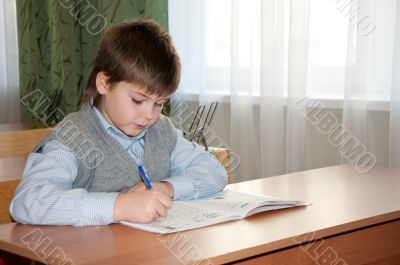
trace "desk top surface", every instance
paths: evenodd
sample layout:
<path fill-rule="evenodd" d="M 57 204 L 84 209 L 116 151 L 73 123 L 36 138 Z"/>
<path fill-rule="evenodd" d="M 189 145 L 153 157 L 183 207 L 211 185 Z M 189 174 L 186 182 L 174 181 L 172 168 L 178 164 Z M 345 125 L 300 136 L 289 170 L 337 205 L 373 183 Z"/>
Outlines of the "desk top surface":
<path fill-rule="evenodd" d="M 26 160 L 28 156 L 28 154 L 24 154 L 20 155 L 11 155 L 1 156 L 0 154 L 0 182 L 2 181 L 6 181 L 20 179 L 25 166 Z"/>
<path fill-rule="evenodd" d="M 77 228 L 72 227 L 38 226 L 14 224 L 0 225 L 0 249 L 38 260 L 52 253 L 57 253 L 60 259 L 73 261 L 77 264 L 127 264 L 131 262 L 143 264 L 178 264 L 182 261 L 208 259 L 216 263 L 225 263 L 300 244 L 305 233 L 314 233 L 318 236 L 324 237 L 400 218 L 400 170 L 376 168 L 367 174 L 360 174 L 352 165 L 340 165 L 234 184 L 228 187 L 234 190 L 270 195 L 288 199 L 299 199 L 312 203 L 312 205 L 260 213 L 242 220 L 228 222 L 208 227 L 167 235 L 160 235 L 138 230 L 118 224 Z"/>

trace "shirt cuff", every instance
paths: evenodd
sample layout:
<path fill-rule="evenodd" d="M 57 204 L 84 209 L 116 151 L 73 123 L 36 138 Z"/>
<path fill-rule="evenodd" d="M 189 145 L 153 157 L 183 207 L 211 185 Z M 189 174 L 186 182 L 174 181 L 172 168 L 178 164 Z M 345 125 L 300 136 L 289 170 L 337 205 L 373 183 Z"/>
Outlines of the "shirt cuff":
<path fill-rule="evenodd" d="M 83 225 L 105 225 L 113 223 L 113 211 L 115 200 L 119 193 L 88 193 L 84 201 L 84 216 Z"/>
<path fill-rule="evenodd" d="M 193 191 L 194 189 L 193 184 L 191 180 L 185 177 L 181 176 L 174 176 L 167 179 L 161 180 L 167 182 L 168 182 L 173 186 L 174 190 L 174 195 L 173 200 L 189 200 L 193 198 Z"/>

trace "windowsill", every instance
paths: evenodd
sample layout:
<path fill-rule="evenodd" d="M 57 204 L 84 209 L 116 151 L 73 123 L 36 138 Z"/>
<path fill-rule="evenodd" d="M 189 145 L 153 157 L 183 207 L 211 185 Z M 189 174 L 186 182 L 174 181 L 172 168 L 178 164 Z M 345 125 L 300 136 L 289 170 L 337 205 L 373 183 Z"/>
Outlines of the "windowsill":
<path fill-rule="evenodd" d="M 337 99 L 315 98 L 311 98 L 310 96 L 309 100 L 317 100 L 323 104 L 326 109 L 339 109 L 339 110 L 343 109 L 343 99 Z M 390 101 L 381 101 L 375 100 L 377 101 L 367 101 L 367 110 L 372 111 L 382 111 L 386 112 L 390 111 Z M 179 98 L 185 101 L 194 102 L 199 102 L 199 94 L 191 93 L 179 93 Z M 219 103 L 223 103 L 230 104 L 230 96 L 222 94 L 213 94 L 209 96 L 214 100 L 218 100 Z M 252 96 L 252 102 L 255 106 L 260 104 L 260 96 Z"/>

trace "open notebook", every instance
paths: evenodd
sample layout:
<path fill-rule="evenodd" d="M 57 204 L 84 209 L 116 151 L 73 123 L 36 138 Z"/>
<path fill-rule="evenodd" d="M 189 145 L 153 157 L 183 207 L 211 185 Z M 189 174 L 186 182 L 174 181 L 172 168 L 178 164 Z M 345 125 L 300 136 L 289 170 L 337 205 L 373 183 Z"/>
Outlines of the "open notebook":
<path fill-rule="evenodd" d="M 168 233 L 182 231 L 207 226 L 232 220 L 241 219 L 259 212 L 267 211 L 305 205 L 309 204 L 302 201 L 286 200 L 279 199 L 274 197 L 244 193 L 227 189 L 209 198 L 189 201 L 174 201 L 172 208 L 168 211 L 168 215 L 156 221 L 145 224 L 135 223 L 123 221 L 122 224 L 146 231 L 160 233 Z"/>

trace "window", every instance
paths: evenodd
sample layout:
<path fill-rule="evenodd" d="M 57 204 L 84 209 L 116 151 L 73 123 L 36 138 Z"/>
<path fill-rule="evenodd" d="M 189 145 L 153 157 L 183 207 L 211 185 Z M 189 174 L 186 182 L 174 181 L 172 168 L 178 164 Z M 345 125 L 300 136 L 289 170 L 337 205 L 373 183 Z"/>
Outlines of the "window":
<path fill-rule="evenodd" d="M 232 83 L 237 73 L 246 77 L 238 80 L 252 80 L 252 83 L 246 82 L 235 84 L 238 88 L 239 94 L 256 96 L 260 96 L 260 70 L 261 38 L 271 38 L 275 36 L 262 36 L 261 26 L 262 16 L 261 0 L 220 0 L 216 1 L 208 0 L 201 1 L 191 0 L 184 1 L 176 0 L 170 0 L 169 5 L 170 33 L 176 42 L 183 66 L 182 79 L 180 91 L 191 94 L 199 94 L 200 90 L 209 94 L 230 95 L 232 88 Z M 307 94 L 314 98 L 329 99 L 343 99 L 344 93 L 346 73 L 349 74 L 348 59 L 348 49 L 349 27 L 354 27 L 354 15 L 350 10 L 351 1 L 310 0 L 308 14 L 308 65 L 303 66 L 307 68 Z M 371 84 L 368 95 L 370 100 L 390 100 L 391 69 L 375 69 L 371 63 L 366 62 L 365 75 L 371 74 Z M 288 52 L 290 17 L 290 0 L 283 0 L 274 2 L 281 9 L 280 14 L 275 13 L 276 17 L 283 20 L 282 32 L 284 40 L 283 49 L 283 69 L 287 69 L 281 76 L 283 86 L 287 86 Z M 371 10 L 359 5 L 356 10 L 359 21 L 368 16 L 373 16 L 372 12 L 394 12 L 394 10 Z M 382 60 L 387 60 L 387 65 L 391 65 L 393 50 L 379 51 L 379 43 L 365 48 L 382 54 Z M 391 28 L 381 30 L 375 34 L 384 34 L 395 31 Z M 353 94 L 361 97 L 364 95 L 357 95 L 357 84 L 353 84 Z M 390 80 L 384 84 L 378 80 Z M 358 64 L 364 60 L 360 56 Z M 187 3 L 198 3 L 191 6 Z M 237 51 L 234 55 L 231 50 Z"/>

